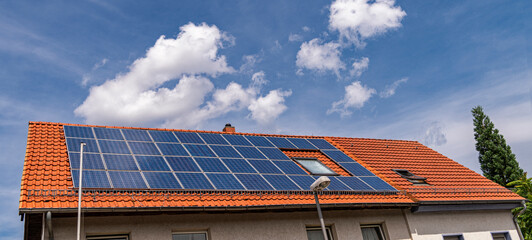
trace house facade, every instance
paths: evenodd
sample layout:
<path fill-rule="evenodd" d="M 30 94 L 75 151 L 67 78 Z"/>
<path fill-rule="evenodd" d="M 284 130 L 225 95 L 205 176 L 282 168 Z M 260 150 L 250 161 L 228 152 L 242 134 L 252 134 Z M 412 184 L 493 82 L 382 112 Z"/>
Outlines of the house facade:
<path fill-rule="evenodd" d="M 25 224 L 25 239 L 76 239 L 81 143 L 85 143 L 83 154 L 82 207 L 81 239 L 323 239 L 316 207 L 315 193 L 318 197 L 329 239 L 439 239 L 521 239 L 511 209 L 522 206 L 524 199 L 456 162 L 415 141 L 354 138 L 278 135 L 239 133 L 229 126 L 218 132 L 96 126 L 41 122 L 30 122 L 26 154 L 22 179 L 19 211 Z M 310 184 L 320 175 L 329 176 L 331 183 L 325 190 L 316 193 L 310 190 Z"/>

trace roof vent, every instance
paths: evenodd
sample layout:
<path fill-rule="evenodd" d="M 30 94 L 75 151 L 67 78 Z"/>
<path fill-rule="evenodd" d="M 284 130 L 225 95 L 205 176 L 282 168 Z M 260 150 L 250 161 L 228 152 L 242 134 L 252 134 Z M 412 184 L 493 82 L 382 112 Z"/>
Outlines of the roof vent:
<path fill-rule="evenodd" d="M 402 177 L 413 183 L 415 185 L 430 185 L 426 182 L 426 178 L 424 177 L 418 176 L 414 174 L 407 170 L 403 169 L 391 169 Z"/>
<path fill-rule="evenodd" d="M 223 129 L 223 132 L 234 133 L 236 132 L 235 127 L 234 127 L 229 123 L 227 123 Z"/>

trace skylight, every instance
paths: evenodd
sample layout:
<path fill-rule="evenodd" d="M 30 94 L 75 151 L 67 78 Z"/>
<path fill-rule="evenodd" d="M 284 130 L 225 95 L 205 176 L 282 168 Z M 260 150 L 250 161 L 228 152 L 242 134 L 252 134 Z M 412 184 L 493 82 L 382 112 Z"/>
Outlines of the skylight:
<path fill-rule="evenodd" d="M 294 158 L 295 162 L 296 161 L 312 174 L 315 175 L 339 175 L 333 171 L 326 166 L 317 159 L 315 158 Z"/>
<path fill-rule="evenodd" d="M 407 170 L 403 169 L 391 169 L 394 171 L 402 177 L 413 183 L 415 185 L 430 185 L 426 182 L 426 178 L 424 177 L 418 176 L 414 174 Z"/>

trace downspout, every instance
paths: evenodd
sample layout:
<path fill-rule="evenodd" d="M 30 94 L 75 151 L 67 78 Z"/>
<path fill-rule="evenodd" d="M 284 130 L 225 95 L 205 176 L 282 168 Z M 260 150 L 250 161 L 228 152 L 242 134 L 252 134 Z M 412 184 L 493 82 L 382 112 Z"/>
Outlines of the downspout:
<path fill-rule="evenodd" d="M 517 221 L 518 216 L 519 216 L 524 213 L 527 209 L 526 201 L 522 201 L 523 209 L 513 217 L 513 220 L 521 240 L 525 240 L 524 236 L 523 235 L 519 225 Z"/>
<path fill-rule="evenodd" d="M 48 231 L 49 240 L 54 240 L 53 230 L 52 223 L 52 214 L 49 210 L 46 214 L 46 224 Z"/>

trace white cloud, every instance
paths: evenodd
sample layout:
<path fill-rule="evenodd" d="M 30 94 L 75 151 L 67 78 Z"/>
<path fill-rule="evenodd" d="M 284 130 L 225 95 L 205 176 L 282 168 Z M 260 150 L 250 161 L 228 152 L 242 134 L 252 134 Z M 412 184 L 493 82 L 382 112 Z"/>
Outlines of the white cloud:
<path fill-rule="evenodd" d="M 444 132 L 442 123 L 438 121 L 433 121 L 435 122 L 430 123 L 426 130 L 424 135 L 422 139 L 422 143 L 429 146 L 439 146 L 443 145 L 447 143 L 447 140 Z"/>
<path fill-rule="evenodd" d="M 242 58 L 244 62 L 240 67 L 239 70 L 241 73 L 251 73 L 255 67 L 255 65 L 261 61 L 261 57 L 260 59 L 259 55 L 246 55 L 242 57 Z"/>
<path fill-rule="evenodd" d="M 348 42 L 353 43 L 358 47 L 364 47 L 364 39 L 384 33 L 391 29 L 399 28 L 401 25 L 401 20 L 407 14 L 398 6 L 394 6 L 396 0 L 378 0 L 371 2 L 368 0 L 336 0 L 330 5 L 329 28 L 334 31 L 339 31 L 341 39 L 346 39 Z"/>
<path fill-rule="evenodd" d="M 372 97 L 372 95 L 376 93 L 375 89 L 370 88 L 366 86 L 362 86 L 361 81 L 356 81 L 351 84 L 345 87 L 345 94 L 343 99 L 333 103 L 332 108 L 327 111 L 327 115 L 336 112 L 340 113 L 341 116 L 347 116 L 353 113 L 349 110 L 352 108 L 358 109 L 363 107 L 366 102 Z"/>
<path fill-rule="evenodd" d="M 308 32 L 311 31 L 310 27 L 306 26 L 303 26 L 302 29 L 304 32 Z"/>
<path fill-rule="evenodd" d="M 353 76 L 360 77 L 363 72 L 368 69 L 369 63 L 369 58 L 365 57 L 360 58 L 362 59 L 357 60 L 356 59 L 352 65 L 353 69 L 350 71 L 350 75 Z"/>
<path fill-rule="evenodd" d="M 248 108 L 251 113 L 250 113 L 249 117 L 257 122 L 262 125 L 266 125 L 270 124 L 282 113 L 287 109 L 286 105 L 284 104 L 285 98 L 291 95 L 293 93 L 290 91 L 283 91 L 279 89 L 270 91 L 266 96 L 258 98 L 251 103 Z"/>
<path fill-rule="evenodd" d="M 389 85 L 386 85 L 384 90 L 378 94 L 382 98 L 386 98 L 390 97 L 394 95 L 397 88 L 401 83 L 406 83 L 408 80 L 408 78 L 403 78 L 399 80 L 398 80 L 393 83 Z"/>
<path fill-rule="evenodd" d="M 94 72 L 95 71 L 105 66 L 108 61 L 108 60 L 106 57 L 99 62 L 95 64 L 94 65 L 90 73 L 87 73 L 82 76 L 82 83 L 81 81 L 82 86 L 87 86 L 87 85 L 92 79 L 92 75 Z"/>
<path fill-rule="evenodd" d="M 289 41 L 292 42 L 296 42 L 303 41 L 303 36 L 302 36 L 298 34 L 293 34 L 291 33 L 288 38 Z"/>
<path fill-rule="evenodd" d="M 323 44 L 321 44 L 319 39 L 315 38 L 308 42 L 303 42 L 297 54 L 296 64 L 300 70 L 304 68 L 315 70 L 319 72 L 324 72 L 329 70 L 334 72 L 339 76 L 339 70 L 345 68 L 344 64 L 340 58 L 341 53 L 339 50 L 340 46 L 338 43 L 330 42 Z"/>
<path fill-rule="evenodd" d="M 259 89 L 268 82 L 265 78 L 265 75 L 264 71 L 260 71 L 255 73 L 252 75 L 252 87 L 256 89 Z"/>

